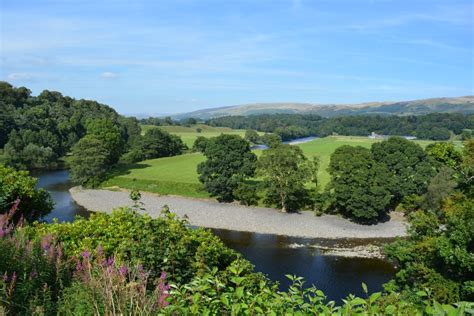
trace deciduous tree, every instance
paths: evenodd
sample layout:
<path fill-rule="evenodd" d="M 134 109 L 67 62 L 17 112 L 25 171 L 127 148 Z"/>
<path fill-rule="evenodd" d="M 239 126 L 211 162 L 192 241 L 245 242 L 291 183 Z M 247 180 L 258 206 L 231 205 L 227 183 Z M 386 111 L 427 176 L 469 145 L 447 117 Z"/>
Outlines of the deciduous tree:
<path fill-rule="evenodd" d="M 264 151 L 259 159 L 258 164 L 257 175 L 263 178 L 265 190 L 265 202 L 278 206 L 284 212 L 296 210 L 301 207 L 306 203 L 307 195 L 307 191 L 304 185 L 312 178 L 311 167 L 309 162 L 299 147 L 285 144 L 282 144 Z"/>
<path fill-rule="evenodd" d="M 243 180 L 254 175 L 256 157 L 251 151 L 248 142 L 237 135 L 232 135 L 222 134 L 220 136 L 210 139 L 206 146 L 204 153 L 207 160 L 199 164 L 197 170 L 199 175 L 199 179 L 204 185 L 208 192 L 222 202 L 230 202 L 234 200 L 234 191 Z"/>
<path fill-rule="evenodd" d="M 388 213 L 392 196 L 389 189 L 393 186 L 393 177 L 385 166 L 376 162 L 372 157 L 370 150 L 359 146 L 355 147 L 345 145 L 337 148 L 331 156 L 330 164 L 328 169 L 331 176 L 331 180 L 327 188 L 333 200 L 333 206 L 336 210 L 349 217 L 359 221 L 372 221 Z"/>
<path fill-rule="evenodd" d="M 400 137 L 393 137 L 379 143 L 374 143 L 371 148 L 372 156 L 376 162 L 385 166 L 388 171 L 385 177 L 393 176 L 394 182 L 390 189 L 393 196 L 392 204 L 397 205 L 406 196 L 414 194 L 424 194 L 429 184 L 432 177 L 436 174 L 436 170 L 432 165 L 426 153 L 418 144 Z"/>

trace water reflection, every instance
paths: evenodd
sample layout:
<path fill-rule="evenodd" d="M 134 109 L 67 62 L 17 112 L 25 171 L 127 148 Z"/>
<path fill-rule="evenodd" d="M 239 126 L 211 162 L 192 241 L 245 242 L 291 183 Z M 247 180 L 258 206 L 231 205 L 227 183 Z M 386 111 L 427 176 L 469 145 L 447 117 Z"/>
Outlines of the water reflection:
<path fill-rule="evenodd" d="M 286 290 L 291 282 L 284 275 L 289 274 L 305 277 L 307 287 L 313 284 L 320 288 L 332 300 L 339 300 L 346 297 L 350 292 L 359 295 L 364 295 L 361 286 L 361 282 L 366 282 L 370 292 L 382 291 L 382 284 L 390 280 L 395 272 L 394 267 L 389 263 L 381 259 L 365 258 L 350 258 L 322 255 L 321 250 L 313 247 L 314 244 L 329 246 L 341 242 L 332 240 L 319 240 L 281 236 L 213 229 L 214 233 L 221 238 L 226 245 L 243 254 L 243 256 L 255 265 L 255 269 L 268 275 L 270 279 L 280 282 L 280 290 Z M 363 242 L 357 240 L 357 245 Z M 299 245 L 299 247 L 292 247 L 292 245 Z"/>
<path fill-rule="evenodd" d="M 55 203 L 53 211 L 40 219 L 47 222 L 52 222 L 53 218 L 57 218 L 59 222 L 68 222 L 73 221 L 76 216 L 80 216 L 88 218 L 90 213 L 84 208 L 77 204 L 72 198 L 68 190 L 73 186 L 69 178 L 69 172 L 66 170 L 57 170 L 53 171 L 32 172 L 31 175 L 38 178 L 37 187 L 42 188 L 49 191 Z"/>

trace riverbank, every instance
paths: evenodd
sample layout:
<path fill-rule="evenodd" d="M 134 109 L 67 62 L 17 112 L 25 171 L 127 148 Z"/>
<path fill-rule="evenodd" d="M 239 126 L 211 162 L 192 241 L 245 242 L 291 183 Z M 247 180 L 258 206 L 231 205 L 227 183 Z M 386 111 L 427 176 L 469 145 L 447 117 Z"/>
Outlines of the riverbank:
<path fill-rule="evenodd" d="M 175 213 L 180 217 L 186 217 L 191 225 L 210 228 L 227 229 L 231 230 L 290 236 L 295 237 L 340 239 L 349 238 L 369 239 L 380 238 L 392 238 L 406 236 L 406 223 L 398 217 L 386 222 L 375 225 L 360 225 L 334 215 L 324 215 L 317 218 L 312 212 L 290 213 L 282 213 L 275 209 L 267 208 L 246 207 L 235 203 L 220 203 L 211 200 L 197 199 L 173 196 L 161 196 L 150 193 L 142 193 L 142 201 L 148 214 L 152 217 L 159 217 L 163 205 L 168 205 L 171 211 Z M 92 190 L 75 187 L 70 189 L 71 196 L 78 204 L 89 210 L 110 213 L 113 209 L 123 206 L 132 206 L 128 191 Z"/>

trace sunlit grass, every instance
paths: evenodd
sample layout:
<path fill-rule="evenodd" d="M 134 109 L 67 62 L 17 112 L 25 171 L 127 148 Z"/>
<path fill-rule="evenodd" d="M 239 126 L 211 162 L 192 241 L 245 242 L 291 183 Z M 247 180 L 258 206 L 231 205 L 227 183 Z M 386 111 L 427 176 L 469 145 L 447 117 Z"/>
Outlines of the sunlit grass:
<path fill-rule="evenodd" d="M 199 163 L 206 159 L 201 153 L 191 153 L 178 156 L 148 160 L 132 165 L 123 165 L 116 169 L 113 177 L 103 183 L 104 187 L 118 186 L 123 188 L 132 189 L 137 189 L 162 194 L 168 194 L 185 196 L 199 198 L 204 198 L 209 196 L 204 190 L 198 179 L 198 175 L 196 170 Z M 330 178 L 327 170 L 329 163 L 331 154 L 339 147 L 343 145 L 362 146 L 368 148 L 374 143 L 381 140 L 371 139 L 364 137 L 336 136 L 316 139 L 310 142 L 298 145 L 307 157 L 311 157 L 318 156 L 320 160 L 320 167 L 318 175 L 318 179 L 321 187 L 326 186 Z M 414 141 L 424 147 L 433 141 Z M 215 134 L 219 136 L 220 132 L 201 133 L 207 136 Z M 186 135 L 187 132 L 172 132 L 181 135 Z M 261 150 L 255 151 L 258 157 L 261 153 Z M 242 132 L 234 130 L 236 134 Z"/>
<path fill-rule="evenodd" d="M 197 124 L 189 127 L 183 126 L 161 126 L 145 125 L 141 125 L 143 135 L 147 130 L 154 128 L 159 128 L 172 134 L 180 136 L 184 143 L 191 149 L 197 137 L 202 136 L 207 138 L 214 137 L 218 136 L 222 134 L 231 134 L 238 135 L 244 138 L 245 130 L 237 130 L 225 127 L 214 127 L 202 124 Z M 198 128 L 200 130 L 198 133 Z"/>

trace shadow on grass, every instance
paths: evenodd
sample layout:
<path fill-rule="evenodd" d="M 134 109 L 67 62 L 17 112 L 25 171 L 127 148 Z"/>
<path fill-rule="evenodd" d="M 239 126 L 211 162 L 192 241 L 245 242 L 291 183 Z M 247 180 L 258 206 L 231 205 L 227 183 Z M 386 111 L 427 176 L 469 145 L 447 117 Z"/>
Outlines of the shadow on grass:
<path fill-rule="evenodd" d="M 104 182 L 109 180 L 115 177 L 127 175 L 131 173 L 131 170 L 140 169 L 151 167 L 151 165 L 150 164 L 142 163 L 134 163 L 132 164 L 118 164 L 109 170 L 104 180 Z"/>

